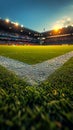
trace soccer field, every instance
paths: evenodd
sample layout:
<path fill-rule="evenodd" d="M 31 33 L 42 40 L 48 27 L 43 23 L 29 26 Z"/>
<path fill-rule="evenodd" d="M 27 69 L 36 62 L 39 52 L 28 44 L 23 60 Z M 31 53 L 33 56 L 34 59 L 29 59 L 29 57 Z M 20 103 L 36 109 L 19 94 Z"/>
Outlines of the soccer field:
<path fill-rule="evenodd" d="M 36 129 L 42 130 L 43 127 L 45 130 L 51 130 L 72 130 L 73 124 L 73 100 L 73 58 L 71 58 L 68 62 L 63 65 L 65 66 L 63 66 L 53 74 L 43 83 L 38 86 L 30 86 L 24 81 L 18 78 L 12 73 L 4 68 L 0 66 L 0 114 L 0 126 L 1 130 L 10 129 L 15 129 L 16 127 L 21 130 L 29 130 L 29 126 L 30 126 L 30 130 L 38 130 Z"/>
<path fill-rule="evenodd" d="M 73 45 L 65 45 L 67 46 L 63 45 L 59 46 L 60 45 L 52 46 L 17 46 L 13 45 L 15 46 L 0 46 L 0 55 L 11 58 L 24 62 L 30 64 L 34 64 L 39 63 L 52 58 L 56 57 L 60 55 L 62 55 L 70 51 L 73 51 Z"/>
<path fill-rule="evenodd" d="M 25 129 L 25 130 L 29 129 L 29 125 L 30 126 L 30 130 L 37 130 L 37 129 L 41 130 L 42 128 L 46 130 L 56 130 L 63 130 L 61 129 L 67 130 L 71 130 L 73 125 L 73 104 L 72 106 L 73 96 L 73 58 L 70 59 L 70 60 L 65 63 L 62 67 L 57 70 L 51 75 L 43 82 L 38 85 L 31 86 L 26 82 L 26 78 L 23 80 L 15 75 L 16 74 L 12 72 L 1 66 L 0 67 L 0 114 L 1 112 L 0 119 L 0 126 L 1 130 L 6 129 L 15 129 L 15 127 L 22 130 Z M 73 46 L 0 46 L 0 55 L 1 55 L 22 61 L 31 64 L 37 63 L 66 53 L 70 51 L 73 51 Z"/>

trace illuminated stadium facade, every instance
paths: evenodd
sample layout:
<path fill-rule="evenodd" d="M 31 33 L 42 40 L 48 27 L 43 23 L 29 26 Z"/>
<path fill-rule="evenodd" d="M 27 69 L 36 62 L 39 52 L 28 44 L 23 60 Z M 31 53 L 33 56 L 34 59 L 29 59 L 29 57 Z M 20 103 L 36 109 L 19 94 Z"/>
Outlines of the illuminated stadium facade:
<path fill-rule="evenodd" d="M 64 44 L 73 44 L 73 27 L 71 26 L 66 27 L 58 30 L 53 30 L 45 32 L 40 33 L 36 31 L 26 28 L 22 25 L 17 24 L 19 23 L 9 21 L 9 19 L 3 20 L 4 19 L 0 19 L 0 44 L 6 44 L 13 45 L 11 44 L 23 45 L 27 44 L 28 46 L 28 44 L 33 45 L 52 45 L 57 44 L 57 45 L 61 44 L 59 45 Z"/>

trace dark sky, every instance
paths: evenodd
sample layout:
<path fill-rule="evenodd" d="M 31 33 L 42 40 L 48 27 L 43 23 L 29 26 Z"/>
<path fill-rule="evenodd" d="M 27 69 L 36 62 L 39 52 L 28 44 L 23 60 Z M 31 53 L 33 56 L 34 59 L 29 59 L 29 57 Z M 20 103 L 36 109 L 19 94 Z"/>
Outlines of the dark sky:
<path fill-rule="evenodd" d="M 24 25 L 24 26 L 32 29 L 38 31 L 42 32 L 45 27 L 45 31 L 52 29 L 55 26 L 65 26 L 71 24 L 73 24 L 73 0 L 0 0 L 0 17 L 4 19 L 7 18 L 8 18 L 12 21 L 17 22 Z"/>

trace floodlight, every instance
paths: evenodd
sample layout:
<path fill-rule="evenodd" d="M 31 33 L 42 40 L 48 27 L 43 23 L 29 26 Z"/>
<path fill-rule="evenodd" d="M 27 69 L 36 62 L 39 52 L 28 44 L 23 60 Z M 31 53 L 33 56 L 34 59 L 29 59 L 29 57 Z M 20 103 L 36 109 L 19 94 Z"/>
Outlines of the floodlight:
<path fill-rule="evenodd" d="M 23 27 L 23 25 L 20 26 Z"/>
<path fill-rule="evenodd" d="M 5 19 L 6 23 L 9 23 L 10 20 L 9 19 Z"/>
<path fill-rule="evenodd" d="M 18 26 L 20 24 L 16 22 L 15 24 L 14 22 L 15 26 Z"/>

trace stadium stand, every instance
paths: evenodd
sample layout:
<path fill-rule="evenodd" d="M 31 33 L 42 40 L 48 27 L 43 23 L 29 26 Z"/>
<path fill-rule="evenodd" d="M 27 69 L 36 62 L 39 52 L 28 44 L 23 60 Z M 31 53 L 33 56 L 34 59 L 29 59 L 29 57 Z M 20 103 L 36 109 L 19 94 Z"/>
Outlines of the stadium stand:
<path fill-rule="evenodd" d="M 16 23 L 12 22 L 9 21 L 8 24 L 5 20 L 1 19 L 0 20 L 0 45 L 1 43 L 4 44 L 2 43 L 7 44 L 23 44 L 21 45 L 28 44 L 37 44 L 35 43 L 39 44 L 39 35 L 41 35 L 37 32 L 27 28 L 21 27 L 21 25 L 16 25 Z"/>
<path fill-rule="evenodd" d="M 17 23 L 12 22 L 6 19 L 7 20 L 0 19 L 0 44 L 4 44 L 13 45 L 11 44 L 23 45 L 27 44 L 34 45 L 56 45 L 69 44 L 73 44 L 73 26 L 64 27 L 64 28 L 57 30 L 59 31 L 52 30 L 45 32 L 40 33 L 36 31 L 34 31 L 30 29 L 26 28 L 22 26 Z"/>
<path fill-rule="evenodd" d="M 58 44 L 56 45 L 61 44 L 59 45 L 64 44 L 73 44 L 73 27 L 72 26 L 68 26 L 68 27 L 60 29 L 57 31 L 53 30 L 45 32 L 42 33 L 42 36 L 43 44 L 48 45 L 49 44 L 53 45 L 54 44 Z M 43 41 L 43 39 L 44 39 L 44 40 Z"/>

